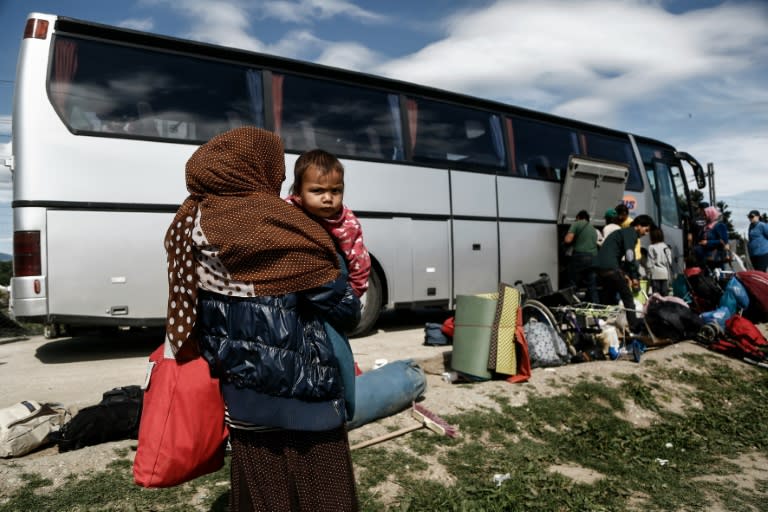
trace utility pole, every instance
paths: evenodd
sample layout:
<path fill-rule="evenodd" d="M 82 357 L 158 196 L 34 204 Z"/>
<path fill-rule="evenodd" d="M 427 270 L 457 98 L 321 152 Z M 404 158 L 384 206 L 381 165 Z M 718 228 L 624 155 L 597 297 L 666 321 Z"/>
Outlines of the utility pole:
<path fill-rule="evenodd" d="M 714 165 L 711 161 L 707 165 L 707 173 L 710 204 L 714 206 L 717 204 L 716 199 L 715 188 L 714 169 Z"/>

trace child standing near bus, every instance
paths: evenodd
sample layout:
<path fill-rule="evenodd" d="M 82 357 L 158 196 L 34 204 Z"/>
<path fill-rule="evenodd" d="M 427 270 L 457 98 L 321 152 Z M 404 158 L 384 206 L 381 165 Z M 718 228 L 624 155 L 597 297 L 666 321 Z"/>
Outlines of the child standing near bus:
<path fill-rule="evenodd" d="M 304 153 L 297 159 L 294 168 L 294 179 L 287 201 L 300 207 L 311 217 L 320 223 L 332 237 L 345 259 L 349 273 L 349 283 L 355 294 L 360 297 L 367 291 L 371 265 L 370 256 L 364 244 L 361 225 L 352 211 L 343 204 L 344 180 L 344 167 L 335 156 L 321 149 L 315 149 Z"/>
<path fill-rule="evenodd" d="M 648 250 L 647 269 L 647 273 L 653 293 L 658 293 L 663 296 L 667 296 L 669 291 L 669 281 L 671 277 L 672 261 L 671 249 L 664 241 L 664 237 L 663 230 L 659 227 L 653 227 L 650 232 L 650 239 L 651 243 Z"/>

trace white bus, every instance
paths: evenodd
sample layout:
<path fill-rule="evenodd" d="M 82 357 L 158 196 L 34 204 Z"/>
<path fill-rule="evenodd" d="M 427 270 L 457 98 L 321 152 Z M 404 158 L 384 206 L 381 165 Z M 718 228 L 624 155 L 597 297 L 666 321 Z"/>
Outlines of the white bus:
<path fill-rule="evenodd" d="M 622 200 L 636 213 L 649 213 L 662 225 L 679 258 L 684 257 L 688 188 L 681 161 L 692 163 L 700 188 L 705 185 L 700 165 L 669 145 L 652 139 L 503 104 L 385 78 L 256 53 L 151 34 L 35 12 L 27 18 L 19 54 L 14 101 L 12 136 L 14 263 L 12 314 L 18 319 L 44 322 L 48 337 L 82 326 L 146 327 L 164 325 L 167 291 L 163 234 L 185 196 L 184 171 L 186 161 L 199 145 L 229 128 L 249 124 L 277 132 L 285 142 L 288 173 L 301 151 L 319 147 L 339 155 L 347 169 L 345 200 L 361 220 L 373 264 L 360 333 L 372 329 L 382 308 L 425 306 L 452 307 L 456 295 L 495 291 L 499 282 L 532 281 L 547 272 L 558 286 L 562 234 L 578 209 L 588 209 L 600 226 L 604 210 Z M 581 171 L 593 167 L 597 174 L 571 172 L 577 179 L 565 180 L 570 161 L 582 157 Z M 595 159 L 613 162 L 594 166 Z"/>

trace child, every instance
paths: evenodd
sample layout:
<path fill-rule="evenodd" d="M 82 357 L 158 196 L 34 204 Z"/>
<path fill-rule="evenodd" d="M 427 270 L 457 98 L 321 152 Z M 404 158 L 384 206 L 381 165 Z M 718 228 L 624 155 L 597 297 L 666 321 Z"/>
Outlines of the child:
<path fill-rule="evenodd" d="M 370 257 L 363 241 L 362 229 L 358 220 L 351 210 L 342 204 L 344 187 L 344 169 L 340 161 L 333 155 L 321 149 L 316 149 L 303 153 L 297 160 L 294 167 L 294 179 L 287 201 L 300 207 L 323 226 L 334 240 L 345 259 L 349 273 L 349 283 L 355 294 L 360 298 L 368 288 L 368 280 L 371 266 Z"/>
<path fill-rule="evenodd" d="M 658 227 L 654 227 L 650 232 L 650 238 L 651 244 L 648 251 L 648 257 L 647 270 L 653 292 L 658 293 L 663 296 L 667 296 L 669 292 L 669 282 L 671 275 L 672 259 L 670 247 L 664 241 L 664 235 L 662 229 Z"/>

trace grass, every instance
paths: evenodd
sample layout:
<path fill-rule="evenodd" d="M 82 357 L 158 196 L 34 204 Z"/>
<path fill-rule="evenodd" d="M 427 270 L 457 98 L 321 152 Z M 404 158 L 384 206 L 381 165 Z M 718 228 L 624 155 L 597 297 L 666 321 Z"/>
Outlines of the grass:
<path fill-rule="evenodd" d="M 755 459 L 755 466 L 768 458 L 768 371 L 746 365 L 735 370 L 717 355 L 687 356 L 684 369 L 668 369 L 658 364 L 647 364 L 642 376 L 615 376 L 620 384 L 611 386 L 605 377 L 586 378 L 556 397 L 532 397 L 524 407 L 512 407 L 504 397 L 497 397 L 497 408 L 483 408 L 445 418 L 460 429 L 461 436 L 452 440 L 421 429 L 403 438 L 401 442 L 358 450 L 353 454 L 362 511 L 626 511 L 766 510 L 768 480 L 743 479 L 738 461 Z M 190 510 L 193 499 L 196 510 L 225 511 L 228 498 L 228 468 L 176 488 L 161 490 L 143 490 L 133 484 L 127 455 L 98 474 L 73 478 L 52 493 L 49 482 L 38 475 L 25 475 L 26 484 L 0 505 L 0 511 L 38 510 L 99 511 Z M 629 406 L 642 410 L 649 419 L 647 426 L 635 426 L 625 419 Z M 593 476 L 589 479 L 568 477 L 553 467 L 568 467 Z M 493 478 L 496 474 L 510 477 L 497 485 Z M 683 405 L 674 410 L 669 406 L 674 400 Z M 441 479 L 431 477 L 438 468 Z"/>

